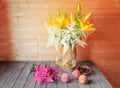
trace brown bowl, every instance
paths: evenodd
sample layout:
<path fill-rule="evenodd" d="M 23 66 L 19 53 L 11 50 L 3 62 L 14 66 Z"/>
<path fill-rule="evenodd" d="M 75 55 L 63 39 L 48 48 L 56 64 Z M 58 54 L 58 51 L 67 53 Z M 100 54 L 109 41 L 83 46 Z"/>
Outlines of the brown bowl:
<path fill-rule="evenodd" d="M 83 74 L 87 75 L 91 73 L 91 68 L 88 66 L 79 66 L 78 69 L 79 70 L 81 74 Z"/>

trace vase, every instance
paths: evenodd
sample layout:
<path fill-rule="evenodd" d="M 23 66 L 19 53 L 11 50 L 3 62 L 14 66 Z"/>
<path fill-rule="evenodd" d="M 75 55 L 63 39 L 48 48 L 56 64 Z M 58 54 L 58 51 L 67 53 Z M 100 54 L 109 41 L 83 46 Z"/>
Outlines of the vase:
<path fill-rule="evenodd" d="M 64 46 L 60 45 L 61 46 L 58 46 L 56 60 L 56 64 L 60 67 L 65 70 L 69 70 L 73 68 L 76 64 L 76 60 L 75 47 L 73 50 L 72 47 L 69 47 L 65 53 L 64 52 Z"/>

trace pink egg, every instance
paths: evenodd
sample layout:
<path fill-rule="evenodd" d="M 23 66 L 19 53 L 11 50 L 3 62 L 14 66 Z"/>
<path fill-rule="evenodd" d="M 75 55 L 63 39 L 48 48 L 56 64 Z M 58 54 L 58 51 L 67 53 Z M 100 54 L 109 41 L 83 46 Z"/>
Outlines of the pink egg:
<path fill-rule="evenodd" d="M 61 81 L 64 82 L 69 82 L 70 81 L 70 77 L 67 73 L 63 73 L 61 77 Z"/>
<path fill-rule="evenodd" d="M 88 83 L 88 79 L 86 75 L 80 75 L 79 80 L 80 83 L 84 84 Z"/>
<path fill-rule="evenodd" d="M 79 79 L 80 74 L 81 75 L 80 71 L 76 69 L 76 71 L 75 69 L 72 73 L 72 76 L 77 79 Z"/>

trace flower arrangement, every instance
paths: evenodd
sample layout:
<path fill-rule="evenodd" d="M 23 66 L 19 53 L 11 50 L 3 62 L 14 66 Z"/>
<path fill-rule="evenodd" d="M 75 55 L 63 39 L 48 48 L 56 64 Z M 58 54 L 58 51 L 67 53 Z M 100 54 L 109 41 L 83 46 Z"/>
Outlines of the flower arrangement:
<path fill-rule="evenodd" d="M 81 45 L 79 46 L 85 47 L 87 45 L 86 40 L 86 39 L 88 36 L 90 34 L 95 31 L 94 24 L 90 23 L 89 18 L 91 17 L 92 13 L 88 13 L 88 15 L 84 17 L 81 14 L 81 7 L 82 6 L 78 5 L 78 15 L 76 16 L 71 12 L 70 16 L 67 15 L 66 12 L 60 13 L 62 12 L 58 11 L 58 16 L 56 18 L 52 18 L 52 16 L 49 16 L 49 21 L 46 26 L 48 31 L 49 36 L 48 37 L 48 46 L 55 45 L 56 48 L 56 50 L 59 45 L 63 45 L 64 47 L 64 54 L 70 46 L 71 48 L 72 46 L 72 50 L 76 44 Z"/>
<path fill-rule="evenodd" d="M 90 18 L 92 14 L 90 13 L 88 13 L 88 15 L 84 17 L 81 14 L 81 8 L 79 4 L 78 6 L 78 14 L 76 17 L 72 12 L 69 17 L 66 13 L 67 12 L 61 13 L 62 12 L 58 11 L 58 16 L 56 18 L 52 18 L 52 16 L 49 16 L 49 20 L 50 19 L 46 26 L 48 31 L 49 36 L 48 37 L 48 46 L 55 45 L 55 46 L 57 50 L 59 45 L 65 46 L 64 47 L 63 52 L 65 55 L 65 53 L 71 46 L 73 50 L 76 44 L 78 44 L 83 47 L 85 47 L 87 45 L 86 40 L 89 34 L 90 34 L 95 31 L 94 24 L 90 23 L 89 18 Z M 65 73 L 64 73 L 60 70 L 54 67 L 52 67 L 45 65 L 39 65 L 33 64 L 32 69 L 31 67 L 30 73 L 32 73 L 33 71 L 34 77 L 34 81 L 38 83 L 48 83 L 56 81 L 69 82 L 70 82 L 70 78 L 69 74 Z M 89 82 L 88 81 L 87 76 L 81 74 L 79 70 L 75 69 L 72 73 L 72 75 L 75 79 L 79 79 L 79 82 L 84 84 Z M 62 66 L 67 68 L 72 67 L 76 64 L 74 60 L 71 60 L 71 57 L 68 57 L 67 59 L 64 57 L 68 56 L 66 55 L 64 56 L 63 56 L 65 59 L 64 59 L 60 61 L 58 59 L 58 61 L 61 65 Z M 70 48 L 69 53 L 71 50 Z M 60 73 L 61 75 L 61 76 L 59 75 Z"/>
<path fill-rule="evenodd" d="M 30 75 L 32 72 L 34 75 L 34 81 L 38 83 L 38 84 L 47 83 L 54 82 L 55 81 L 59 81 L 60 79 L 61 78 L 57 75 L 63 73 L 58 69 L 54 67 L 52 67 L 45 65 L 39 65 L 33 64 L 33 65 L 30 71 Z"/>

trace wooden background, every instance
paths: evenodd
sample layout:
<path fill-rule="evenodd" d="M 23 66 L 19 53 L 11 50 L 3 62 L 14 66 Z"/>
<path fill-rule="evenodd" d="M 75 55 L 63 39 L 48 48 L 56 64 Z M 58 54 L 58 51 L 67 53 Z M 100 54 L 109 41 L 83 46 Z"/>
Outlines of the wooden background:
<path fill-rule="evenodd" d="M 74 12 L 74 14 L 77 14 L 77 7 L 78 3 L 80 3 L 82 8 L 82 13 L 84 17 L 88 12 L 93 12 L 93 17 L 92 15 L 91 20 L 95 25 L 97 31 L 90 36 L 87 42 L 88 44 L 87 48 L 82 48 L 78 45 L 77 52 L 77 58 L 80 59 L 96 59 L 101 61 L 110 59 L 112 60 L 117 59 L 120 55 L 120 35 L 119 37 L 120 29 L 120 1 L 118 0 L 88 0 L 36 0 L 0 0 L 0 60 L 43 60 L 41 59 L 47 60 L 49 59 L 54 61 L 56 52 L 53 46 L 48 48 L 46 47 L 47 39 L 48 34 L 47 33 L 44 23 L 47 22 L 48 18 L 48 14 L 50 14 L 54 16 L 56 16 L 58 8 L 62 11 L 67 11 L 67 13 Z"/>
<path fill-rule="evenodd" d="M 77 59 L 90 59 L 94 61 L 102 70 L 107 76 L 107 78 L 114 84 L 112 85 L 120 86 L 120 85 L 116 80 L 115 78 L 120 79 L 119 73 L 120 73 L 118 70 L 120 66 L 120 58 L 119 60 L 120 54 L 120 0 L 0 0 L 0 59 L 1 61 L 6 60 L 12 60 L 16 61 L 23 60 L 55 60 L 56 51 L 55 51 L 54 47 L 51 47 L 47 48 L 46 46 L 47 40 L 47 32 L 45 28 L 44 23 L 47 22 L 48 18 L 48 14 L 50 14 L 54 16 L 56 16 L 58 8 L 62 11 L 67 11 L 67 13 L 74 12 L 74 14 L 77 14 L 77 7 L 78 3 L 80 3 L 82 8 L 82 14 L 85 15 L 89 12 L 93 12 L 93 17 L 92 15 L 91 20 L 95 25 L 97 31 L 92 34 L 87 41 L 88 45 L 86 48 L 77 47 Z"/>

